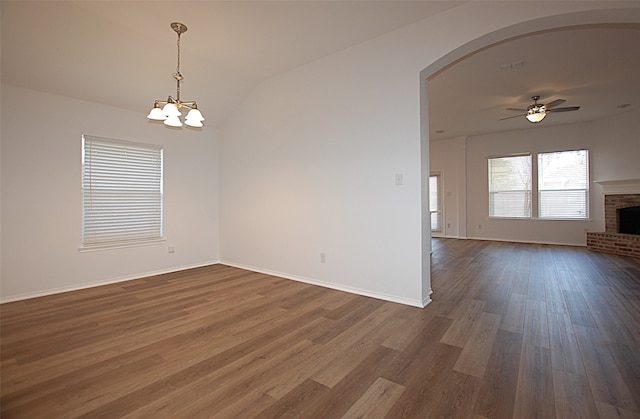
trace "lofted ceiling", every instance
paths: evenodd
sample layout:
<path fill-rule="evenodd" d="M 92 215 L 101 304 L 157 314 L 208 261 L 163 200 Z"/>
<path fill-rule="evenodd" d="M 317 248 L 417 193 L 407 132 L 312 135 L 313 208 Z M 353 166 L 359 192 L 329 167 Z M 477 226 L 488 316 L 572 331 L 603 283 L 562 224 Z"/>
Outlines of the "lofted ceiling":
<path fill-rule="evenodd" d="M 267 78 L 455 7 L 465 2 L 445 1 L 13 1 L 2 0 L 1 7 L 2 82 L 9 84 L 145 113 L 149 110 L 155 100 L 175 95 L 176 35 L 169 26 L 172 21 L 179 21 L 189 26 L 181 41 L 182 100 L 197 100 L 209 126 L 220 126 L 256 85 Z M 592 120 L 639 108 L 640 104 L 640 25 L 604 26 L 551 31 L 504 42 L 471 55 L 432 77 L 429 83 L 431 139 L 439 139 Z M 581 106 L 580 111 L 551 114 L 540 124 L 534 125 L 521 118 L 498 121 L 513 114 L 507 107 L 527 108 L 533 94 L 540 95 L 543 104 L 562 97 L 566 102 L 561 106 Z"/>

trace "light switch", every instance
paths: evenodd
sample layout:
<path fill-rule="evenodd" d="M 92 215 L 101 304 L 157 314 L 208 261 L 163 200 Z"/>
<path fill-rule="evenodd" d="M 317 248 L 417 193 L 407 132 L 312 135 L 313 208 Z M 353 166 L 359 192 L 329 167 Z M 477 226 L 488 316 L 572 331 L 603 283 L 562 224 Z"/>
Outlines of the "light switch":
<path fill-rule="evenodd" d="M 399 173 L 395 174 L 395 184 L 396 186 L 400 186 L 403 185 L 403 175 L 402 173 Z"/>

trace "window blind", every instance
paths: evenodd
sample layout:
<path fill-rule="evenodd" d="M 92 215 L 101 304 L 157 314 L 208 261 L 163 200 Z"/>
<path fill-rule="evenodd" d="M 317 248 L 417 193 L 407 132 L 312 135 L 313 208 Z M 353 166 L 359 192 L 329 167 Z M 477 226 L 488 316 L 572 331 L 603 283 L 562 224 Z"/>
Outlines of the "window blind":
<path fill-rule="evenodd" d="M 542 153 L 538 154 L 538 184 L 539 218 L 575 218 L 579 219 L 588 218 L 589 198 L 589 179 L 588 150 L 573 150 L 560 152 Z"/>
<path fill-rule="evenodd" d="M 488 158 L 489 202 L 489 217 L 522 218 L 526 218 L 531 217 L 532 201 L 531 203 L 532 183 L 531 155 L 523 155 L 519 156 L 511 156 L 492 158 Z"/>
<path fill-rule="evenodd" d="M 161 146 L 95 137 L 84 135 L 83 140 L 83 174 L 82 178 L 83 208 L 82 242 L 84 247 L 94 247 L 130 244 L 161 239 L 163 235 L 162 227 L 163 193 L 163 151 Z"/>

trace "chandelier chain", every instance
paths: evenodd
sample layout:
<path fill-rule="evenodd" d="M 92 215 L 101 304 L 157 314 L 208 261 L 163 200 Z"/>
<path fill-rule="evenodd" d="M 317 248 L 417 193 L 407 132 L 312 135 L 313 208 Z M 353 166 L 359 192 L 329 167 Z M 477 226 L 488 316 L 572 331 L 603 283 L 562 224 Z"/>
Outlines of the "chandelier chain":
<path fill-rule="evenodd" d="M 204 118 L 197 107 L 196 101 L 187 101 L 183 102 L 181 99 L 181 83 L 183 77 L 180 71 L 181 61 L 181 34 L 187 31 L 187 27 L 183 24 L 179 22 L 172 22 L 171 27 L 177 35 L 177 61 L 176 72 L 172 74 L 176 82 L 176 97 L 169 96 L 166 101 L 160 100 L 156 100 L 152 109 L 147 117 L 152 120 L 163 121 L 165 125 L 173 127 L 181 127 L 182 123 L 179 118 L 183 109 L 189 109 L 185 119 L 185 124 L 191 127 L 200 128 L 203 126 L 202 122 Z"/>
<path fill-rule="evenodd" d="M 178 32 L 177 41 L 177 61 L 176 74 L 174 74 L 174 78 L 176 79 L 177 83 L 177 101 L 180 102 L 180 84 L 183 77 L 182 76 L 180 72 L 180 40 L 181 36 L 180 32 Z"/>

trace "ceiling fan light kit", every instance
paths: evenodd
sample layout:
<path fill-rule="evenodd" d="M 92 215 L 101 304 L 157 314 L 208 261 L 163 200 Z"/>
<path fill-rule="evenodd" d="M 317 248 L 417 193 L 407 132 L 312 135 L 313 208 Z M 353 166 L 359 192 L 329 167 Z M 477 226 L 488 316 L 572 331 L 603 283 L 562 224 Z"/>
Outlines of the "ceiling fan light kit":
<path fill-rule="evenodd" d="M 183 123 L 180 118 L 182 115 L 181 108 L 189 109 L 184 122 L 187 126 L 199 128 L 203 126 L 202 122 L 204 118 L 197 107 L 196 101 L 182 101 L 180 98 L 180 84 L 183 78 L 180 72 L 180 42 L 181 34 L 187 31 L 187 26 L 179 22 L 173 22 L 170 27 L 177 33 L 177 62 L 176 73 L 172 74 L 176 82 L 176 97 L 169 96 L 166 101 L 156 100 L 153 107 L 147 116 L 148 119 L 159 121 L 163 121 L 164 124 L 171 127 L 182 127 Z"/>
<path fill-rule="evenodd" d="M 523 116 L 525 116 L 528 121 L 532 123 L 539 123 L 545 118 L 548 113 L 560 112 L 575 111 L 581 108 L 579 106 L 558 108 L 555 107 L 565 102 L 567 100 L 561 99 L 555 100 L 545 105 L 537 102 L 540 98 L 539 95 L 535 95 L 530 98 L 535 102 L 526 109 L 512 108 L 507 108 L 507 110 L 523 111 L 527 112 L 525 113 L 499 119 L 502 120 Z"/>
<path fill-rule="evenodd" d="M 535 104 L 530 106 L 527 110 L 526 118 L 529 122 L 534 123 L 538 123 L 542 121 L 546 116 L 546 109 L 545 105 L 539 105 Z"/>

